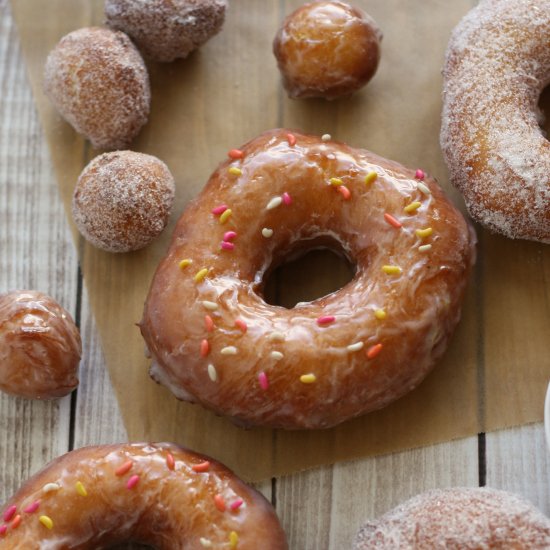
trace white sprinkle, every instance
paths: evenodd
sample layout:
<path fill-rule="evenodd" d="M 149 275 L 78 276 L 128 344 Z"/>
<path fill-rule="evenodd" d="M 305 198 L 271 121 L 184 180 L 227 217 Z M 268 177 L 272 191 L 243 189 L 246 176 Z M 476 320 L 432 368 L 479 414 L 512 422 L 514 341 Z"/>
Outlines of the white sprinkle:
<path fill-rule="evenodd" d="M 431 192 L 429 188 L 423 183 L 421 182 L 417 182 L 417 186 L 418 190 L 427 195 L 431 194 Z"/>
<path fill-rule="evenodd" d="M 61 488 L 59 484 L 55 483 L 48 483 L 43 487 L 42 491 L 45 493 L 48 493 L 57 491 Z"/>
<path fill-rule="evenodd" d="M 203 547 L 207 548 L 211 548 L 213 547 L 212 542 L 208 539 L 201 537 L 200 539 L 200 543 Z"/>
<path fill-rule="evenodd" d="M 216 382 L 217 380 L 218 374 L 217 376 L 217 371 L 213 364 L 209 364 L 207 368 L 209 377 L 213 382 Z"/>
<path fill-rule="evenodd" d="M 425 252 L 429 251 L 432 247 L 432 245 L 430 244 L 425 245 L 419 246 L 418 250 L 421 252 Z"/>
<path fill-rule="evenodd" d="M 203 301 L 202 303 L 205 308 L 211 311 L 214 311 L 218 309 L 218 304 L 214 302 L 208 301 Z"/>
<path fill-rule="evenodd" d="M 323 134 L 321 138 L 323 142 L 327 142 L 331 140 L 332 139 L 331 135 L 327 133 L 328 134 Z"/>
<path fill-rule="evenodd" d="M 262 235 L 266 238 L 270 238 L 273 234 L 273 230 L 269 228 L 263 228 L 262 231 Z"/>
<path fill-rule="evenodd" d="M 284 356 L 281 352 L 277 351 L 272 351 L 270 355 L 272 356 L 270 357 L 278 361 L 279 360 L 283 358 Z"/>
<path fill-rule="evenodd" d="M 274 332 L 269 335 L 269 340 L 275 342 L 281 342 L 285 340 L 285 336 L 283 333 L 279 332 Z"/>
<path fill-rule="evenodd" d="M 277 197 L 273 197 L 268 203 L 266 207 L 267 210 L 270 210 L 275 208 L 281 205 L 283 199 L 279 196 Z"/>
<path fill-rule="evenodd" d="M 234 346 L 229 346 L 222 348 L 220 352 L 223 355 L 236 355 L 238 351 L 236 347 Z"/>
<path fill-rule="evenodd" d="M 353 352 L 361 350 L 364 346 L 363 342 L 358 342 L 347 346 L 347 350 Z"/>

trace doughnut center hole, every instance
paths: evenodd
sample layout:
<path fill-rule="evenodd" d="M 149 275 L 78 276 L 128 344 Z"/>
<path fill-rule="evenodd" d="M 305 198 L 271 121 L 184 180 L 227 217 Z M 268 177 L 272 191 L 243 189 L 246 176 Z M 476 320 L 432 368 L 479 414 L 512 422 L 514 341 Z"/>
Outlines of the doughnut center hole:
<path fill-rule="evenodd" d="M 543 114 L 543 121 L 541 121 L 540 126 L 546 139 L 550 141 L 550 85 L 548 85 L 542 92 L 539 98 L 538 105 L 539 108 Z"/>
<path fill-rule="evenodd" d="M 267 303 L 291 309 L 299 302 L 310 302 L 328 295 L 339 290 L 352 280 L 356 271 L 356 267 L 347 257 L 336 242 L 334 246 L 312 247 L 303 250 L 297 249 L 283 256 L 282 260 L 267 273 L 264 279 L 263 297 Z"/>

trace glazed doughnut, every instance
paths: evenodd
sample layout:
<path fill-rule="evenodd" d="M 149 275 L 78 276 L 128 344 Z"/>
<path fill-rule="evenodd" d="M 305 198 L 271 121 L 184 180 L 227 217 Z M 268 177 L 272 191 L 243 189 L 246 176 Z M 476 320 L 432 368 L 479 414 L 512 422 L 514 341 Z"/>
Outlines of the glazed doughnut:
<path fill-rule="evenodd" d="M 78 384 L 77 372 L 82 350 L 80 334 L 70 314 L 50 296 L 34 290 L 14 290 L 0 295 L 0 390 L 10 394 L 26 398 L 49 399 L 61 397 L 73 391 Z"/>
<path fill-rule="evenodd" d="M 129 35 L 145 56 L 160 62 L 169 62 L 179 58 L 184 58 L 220 31 L 225 18 L 226 0 L 105 0 L 105 17 L 108 25 Z"/>
<path fill-rule="evenodd" d="M 240 480 L 226 467 L 211 459 L 168 443 L 152 444 L 138 443 L 87 447 L 68 453 L 53 461 L 25 483 L 3 508 L 3 521 L 0 525 L 0 546 L 8 548 L 44 549 L 63 548 L 93 550 L 131 541 L 150 545 L 159 550 L 188 550 L 209 548 L 287 550 L 285 536 L 273 509 L 263 496 Z"/>
<path fill-rule="evenodd" d="M 149 113 L 150 99 L 149 78 L 143 59 L 128 37 L 121 32 L 103 28 L 92 27 L 79 29 L 64 36 L 48 56 L 45 67 L 44 88 L 46 94 L 59 112 L 76 130 L 90 140 L 94 147 L 102 149 L 121 149 L 127 147 L 146 122 Z"/>
<path fill-rule="evenodd" d="M 444 101 L 441 136 L 441 144 L 450 172 L 451 181 L 463 193 L 469 211 L 473 218 L 490 229 L 508 237 L 550 242 L 550 143 L 543 135 L 539 125 L 541 114 L 537 105 L 541 91 L 550 81 L 550 0 L 483 0 L 465 16 L 452 33 L 447 52 L 444 70 Z"/>
<path fill-rule="evenodd" d="M 140 328 L 153 359 L 151 376 L 168 387 L 178 398 L 200 404 L 243 425 L 260 425 L 284 428 L 325 428 L 388 404 L 417 386 L 444 351 L 460 315 L 460 303 L 474 256 L 474 235 L 460 213 L 451 205 L 433 179 L 407 168 L 366 151 L 286 130 L 269 131 L 237 150 L 214 173 L 202 192 L 187 208 L 177 224 L 168 253 L 157 269 L 146 303 Z M 337 292 L 290 309 L 269 305 L 261 297 L 266 272 L 298 252 L 326 246 L 349 258 L 357 266 L 354 279 Z"/>
<path fill-rule="evenodd" d="M 339 0 L 309 2 L 297 9 L 285 19 L 274 40 L 273 50 L 283 77 L 283 85 L 291 98 L 321 97 L 329 99 L 350 95 L 369 82 L 374 75 L 379 63 L 382 34 L 374 20 L 363 11 Z"/>
<path fill-rule="evenodd" d="M 84 169 L 79 178 L 73 194 L 72 211 L 74 220 L 81 234 L 93 245 L 108 252 L 128 252 L 145 247 L 163 231 L 168 221 L 174 200 L 175 186 L 173 177 L 165 163 L 153 156 L 130 151 L 118 151 L 103 154 L 93 159 Z"/>
<path fill-rule="evenodd" d="M 360 530 L 354 543 L 353 550 L 393 550 L 399 548 L 422 550 L 445 549 L 449 550 L 510 549 L 546 549 L 550 547 L 550 520 L 523 498 L 508 492 L 486 488 L 452 488 L 432 491 L 416 496 L 387 513 L 377 520 L 368 523 Z"/>

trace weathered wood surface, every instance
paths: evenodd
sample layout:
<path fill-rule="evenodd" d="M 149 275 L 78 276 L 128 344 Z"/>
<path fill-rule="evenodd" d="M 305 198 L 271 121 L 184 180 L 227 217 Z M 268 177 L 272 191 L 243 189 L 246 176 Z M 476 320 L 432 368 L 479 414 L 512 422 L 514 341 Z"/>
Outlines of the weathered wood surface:
<path fill-rule="evenodd" d="M 33 102 L 7 0 L 0 0 L 0 290 L 21 287 L 38 288 L 52 294 L 79 318 L 84 342 L 84 355 L 80 373 L 81 384 L 75 397 L 47 403 L 25 401 L 4 395 L 0 395 L 0 502 L 4 501 L 26 477 L 40 468 L 50 459 L 74 447 L 126 439 L 126 435 L 103 359 L 98 336 L 86 296 L 80 283 L 76 257 L 53 175 L 49 157 Z M 293 550 L 348 549 L 354 533 L 362 521 L 382 513 L 402 500 L 427 489 L 455 485 L 477 485 L 481 481 L 493 486 L 509 489 L 524 495 L 546 512 L 550 513 L 550 469 L 542 426 L 537 424 L 415 450 L 326 467 L 274 480 L 260 487 L 275 503 Z"/>

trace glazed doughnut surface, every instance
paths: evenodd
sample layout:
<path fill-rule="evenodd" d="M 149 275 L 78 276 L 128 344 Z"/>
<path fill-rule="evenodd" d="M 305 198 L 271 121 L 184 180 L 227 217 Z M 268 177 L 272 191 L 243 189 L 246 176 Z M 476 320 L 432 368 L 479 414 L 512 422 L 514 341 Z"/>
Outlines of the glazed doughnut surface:
<path fill-rule="evenodd" d="M 550 80 L 550 0 L 482 0 L 477 7 L 470 11 L 454 30 L 449 43 L 444 71 L 444 104 L 442 120 L 441 143 L 453 182 L 463 193 L 471 216 L 489 228 L 508 237 L 550 242 L 550 144 L 539 128 L 540 114 L 537 104 L 541 92 Z"/>
<path fill-rule="evenodd" d="M 261 425 L 286 428 L 317 428 L 333 426 L 347 419 L 384 406 L 416 387 L 443 353 L 460 315 L 460 303 L 474 256 L 475 237 L 460 213 L 451 205 L 433 179 L 416 180 L 414 171 L 365 151 L 285 130 L 268 131 L 230 155 L 239 157 L 220 164 L 201 194 L 189 205 L 177 224 L 168 253 L 157 269 L 147 300 L 141 330 L 153 359 L 151 377 L 165 385 L 180 399 L 197 402 L 244 425 Z M 348 257 L 357 268 L 353 280 L 337 292 L 290 309 L 267 304 L 262 298 L 263 279 L 269 270 L 300 251 L 327 246 Z"/>
<path fill-rule="evenodd" d="M 55 460 L 26 482 L 4 507 L 0 524 L 0 547 L 4 549 L 46 550 L 63 549 L 95 550 L 130 541 L 151 545 L 158 550 L 192 550 L 210 548 L 249 550 L 287 550 L 285 537 L 273 509 L 263 496 L 242 482 L 226 467 L 209 458 L 167 443 L 153 444 L 138 443 L 89 447 L 70 452 Z"/>
<path fill-rule="evenodd" d="M 367 523 L 358 533 L 353 550 L 436 550 L 522 549 L 541 550 L 550 548 L 550 520 L 523 498 L 508 492 L 485 488 L 453 488 L 427 492 L 412 498 L 378 519 Z"/>

